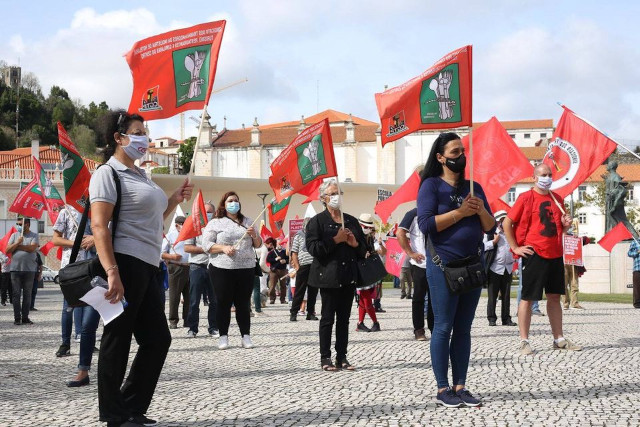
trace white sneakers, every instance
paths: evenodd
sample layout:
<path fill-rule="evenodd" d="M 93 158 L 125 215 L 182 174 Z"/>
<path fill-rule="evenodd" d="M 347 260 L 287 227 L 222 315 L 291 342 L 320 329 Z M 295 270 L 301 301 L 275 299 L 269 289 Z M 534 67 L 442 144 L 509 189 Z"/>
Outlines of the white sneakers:
<path fill-rule="evenodd" d="M 224 350 L 229 348 L 229 343 L 228 336 L 226 335 L 222 336 L 220 336 L 218 345 L 218 349 L 220 350 Z"/>
<path fill-rule="evenodd" d="M 242 340 L 242 346 L 246 349 L 250 349 L 254 347 L 254 345 L 251 339 L 250 335 L 243 335 Z"/>
<path fill-rule="evenodd" d="M 228 336 L 224 335 L 225 336 L 220 336 L 218 344 L 218 349 L 220 350 L 224 350 L 230 348 Z M 254 348 L 254 345 L 251 339 L 250 335 L 244 335 L 241 340 L 241 344 L 243 348 L 248 349 Z"/>

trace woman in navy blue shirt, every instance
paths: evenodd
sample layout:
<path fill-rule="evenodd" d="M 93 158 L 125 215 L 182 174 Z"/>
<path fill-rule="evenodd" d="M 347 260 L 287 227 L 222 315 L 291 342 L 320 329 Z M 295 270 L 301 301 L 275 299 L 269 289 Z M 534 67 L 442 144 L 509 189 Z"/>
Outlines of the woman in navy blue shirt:
<path fill-rule="evenodd" d="M 456 133 L 442 133 L 435 141 L 421 176 L 421 184 L 417 201 L 418 224 L 421 231 L 430 238 L 437 254 L 445 263 L 477 254 L 482 245 L 483 234 L 496 226 L 482 188 L 474 182 L 474 197 L 470 193 L 470 182 L 464 179 L 466 159 L 462 142 Z M 434 314 L 434 327 L 430 347 L 432 365 L 438 388 L 436 402 L 446 407 L 478 406 L 482 403 L 465 388 L 471 345 L 470 329 L 481 292 L 481 288 L 459 295 L 452 294 L 449 290 L 442 270 L 435 264 L 427 250 L 427 276 Z M 449 358 L 451 362 L 453 389 L 449 383 L 448 376 Z"/>

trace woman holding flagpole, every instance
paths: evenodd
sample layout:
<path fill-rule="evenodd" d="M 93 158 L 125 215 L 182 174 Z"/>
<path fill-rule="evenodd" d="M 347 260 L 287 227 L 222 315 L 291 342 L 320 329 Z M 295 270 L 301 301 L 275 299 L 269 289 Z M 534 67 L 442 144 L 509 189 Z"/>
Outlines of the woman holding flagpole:
<path fill-rule="evenodd" d="M 367 247 L 364 234 L 358 221 L 355 217 L 342 212 L 341 200 L 342 196 L 336 179 L 332 178 L 324 182 L 319 188 L 320 200 L 326 209 L 309 220 L 306 230 L 306 239 L 307 251 L 314 257 L 309 274 L 309 285 L 320 289 L 322 304 L 322 312 L 319 328 L 321 366 L 324 371 L 351 370 L 356 369 L 347 361 L 349 319 L 358 280 L 357 259 L 366 257 Z M 331 338 L 334 320 L 336 324 L 336 364 L 331 363 Z"/>
<path fill-rule="evenodd" d="M 463 144 L 456 133 L 443 133 L 435 140 L 421 177 L 421 183 L 417 200 L 418 227 L 429 238 L 427 246 L 431 245 L 443 264 L 475 255 L 481 250 L 484 233 L 495 227 L 495 221 L 481 186 L 475 184 L 475 197 L 471 193 L 470 181 L 464 179 L 466 160 Z M 466 293 L 460 294 L 451 293 L 445 280 L 444 272 L 435 263 L 431 250 L 427 250 L 427 278 L 434 314 L 434 328 L 430 345 L 431 360 L 438 387 L 436 403 L 446 407 L 478 406 L 482 403 L 465 388 L 471 347 L 471 327 L 482 288 L 478 287 Z M 451 362 L 453 385 L 453 390 L 448 380 L 449 358 Z"/>
<path fill-rule="evenodd" d="M 152 399 L 171 341 L 163 304 L 163 293 L 156 280 L 159 264 L 163 222 L 173 211 L 179 203 L 191 197 L 193 186 L 186 179 L 169 198 L 134 162 L 145 154 L 150 141 L 141 116 L 120 110 L 108 113 L 104 120 L 105 143 L 104 158 L 107 166 L 98 168 L 91 177 L 89 189 L 92 216 L 91 227 L 98 256 L 107 275 L 108 289 L 104 297 L 114 304 L 127 300 L 124 312 L 105 326 L 101 341 L 98 369 L 98 394 L 100 419 L 109 426 L 132 425 L 152 425 L 156 422 L 144 416 Z M 132 335 L 134 335 L 139 346 L 128 376 L 124 382 Z M 113 238 L 109 226 L 119 197 L 120 202 L 115 234 Z"/>
<path fill-rule="evenodd" d="M 221 351 L 230 347 L 228 335 L 231 316 L 231 306 L 235 306 L 236 319 L 242 338 L 242 347 L 249 349 L 254 347 L 250 334 L 250 300 L 254 285 L 257 256 L 255 250 L 263 245 L 262 239 L 253 227 L 253 221 L 242 214 L 240 200 L 236 192 L 230 191 L 223 195 L 219 203 L 213 219 L 209 222 L 203 231 L 202 246 L 205 252 L 210 253 L 209 271 L 217 300 L 217 310 L 216 315 L 220 335 L 218 347 Z"/>

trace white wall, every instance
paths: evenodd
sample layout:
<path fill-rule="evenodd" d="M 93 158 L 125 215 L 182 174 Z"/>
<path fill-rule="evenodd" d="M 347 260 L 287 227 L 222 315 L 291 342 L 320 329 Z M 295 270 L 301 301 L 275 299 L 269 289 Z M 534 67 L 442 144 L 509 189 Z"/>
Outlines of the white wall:
<path fill-rule="evenodd" d="M 357 164 L 357 171 L 356 182 L 365 183 L 375 183 L 377 178 L 377 150 L 376 143 L 357 143 L 357 156 L 356 160 Z"/>

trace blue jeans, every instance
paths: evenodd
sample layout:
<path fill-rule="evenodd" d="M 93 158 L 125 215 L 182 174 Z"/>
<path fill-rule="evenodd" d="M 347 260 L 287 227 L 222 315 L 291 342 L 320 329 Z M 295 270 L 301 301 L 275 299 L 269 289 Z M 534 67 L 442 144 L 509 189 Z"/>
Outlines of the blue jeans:
<path fill-rule="evenodd" d="M 518 258 L 518 269 L 519 275 L 518 273 L 519 283 L 517 293 L 517 306 L 518 308 L 521 300 L 522 282 L 522 258 Z M 539 306 L 539 302 L 535 300 L 532 304 L 532 309 L 531 307 L 532 312 L 540 311 Z"/>
<path fill-rule="evenodd" d="M 259 313 L 262 312 L 261 300 L 260 283 L 260 277 L 256 276 L 254 279 L 253 294 L 253 299 L 255 311 Z"/>
<path fill-rule="evenodd" d="M 66 300 L 63 300 L 63 306 L 61 323 L 62 327 L 62 340 L 63 344 L 70 345 L 70 339 L 72 328 L 72 315 L 75 326 L 76 335 L 80 335 L 81 339 L 80 344 L 79 360 L 78 369 L 87 371 L 90 370 L 91 363 L 96 340 L 96 332 L 100 318 L 99 313 L 93 307 L 88 306 L 73 308 L 69 312 Z"/>
<path fill-rule="evenodd" d="M 450 292 L 446 283 L 443 271 L 432 262 L 431 258 L 427 257 L 427 277 L 434 316 L 434 328 L 431 339 L 430 348 L 432 365 L 438 388 L 449 387 L 448 374 L 449 359 L 451 362 L 453 385 L 465 385 L 471 351 L 471 337 L 470 332 L 476 309 L 482 289 L 480 288 L 461 295 L 455 295 Z"/>
<path fill-rule="evenodd" d="M 75 326 L 75 335 L 81 335 L 82 328 L 83 308 L 85 307 L 77 308 L 70 308 L 65 300 L 63 298 L 63 305 L 61 319 L 61 332 L 62 344 L 66 345 L 70 345 L 72 329 L 72 319 Z"/>
<path fill-rule="evenodd" d="M 189 268 L 190 292 L 189 298 L 190 302 L 189 311 L 187 322 L 189 326 L 189 330 L 198 333 L 199 315 L 199 307 L 201 296 L 206 293 L 209 300 L 208 311 L 208 331 L 211 333 L 218 328 L 216 317 L 217 301 L 213 290 L 213 286 L 206 266 L 190 264 Z"/>

